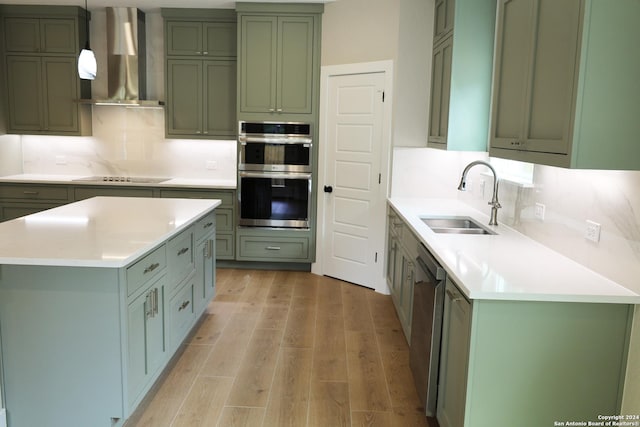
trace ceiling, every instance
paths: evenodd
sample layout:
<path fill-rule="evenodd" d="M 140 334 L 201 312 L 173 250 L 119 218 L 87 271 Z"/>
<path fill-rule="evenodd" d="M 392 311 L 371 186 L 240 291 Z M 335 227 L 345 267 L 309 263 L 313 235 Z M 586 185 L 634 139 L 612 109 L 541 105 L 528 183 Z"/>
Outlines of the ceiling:
<path fill-rule="evenodd" d="M 88 10 L 93 10 L 104 7 L 136 7 L 144 11 L 148 11 L 164 7 L 185 8 L 234 8 L 236 0 L 87 0 Z M 80 6 L 84 7 L 85 0 L 9 0 L 1 3 L 8 4 L 41 5 L 45 4 L 50 5 L 63 5 Z M 338 0 L 258 0 L 261 2 L 268 3 L 272 2 L 285 3 L 328 3 Z"/>

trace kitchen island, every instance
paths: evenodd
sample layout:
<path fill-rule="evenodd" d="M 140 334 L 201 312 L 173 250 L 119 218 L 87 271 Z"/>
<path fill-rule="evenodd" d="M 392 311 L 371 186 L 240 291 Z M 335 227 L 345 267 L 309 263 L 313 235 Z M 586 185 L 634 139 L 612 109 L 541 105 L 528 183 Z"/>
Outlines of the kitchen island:
<path fill-rule="evenodd" d="M 219 200 L 95 197 L 9 221 L 0 224 L 0 321 L 3 392 L 9 427 L 36 426 L 121 426 L 139 404 L 204 311 L 215 292 L 215 208 L 221 204 Z"/>
<path fill-rule="evenodd" d="M 418 243 L 425 246 L 447 273 L 444 297 L 444 309 L 438 387 L 437 417 L 441 427 L 489 427 L 514 425 L 525 427 L 564 425 L 569 421 L 586 425 L 600 421 L 600 416 L 620 414 L 634 306 L 640 302 L 638 294 L 541 245 L 505 225 L 487 226 L 490 217 L 457 200 L 393 198 L 389 200 L 389 227 L 395 227 L 397 253 L 412 251 Z M 435 233 L 422 218 L 469 217 L 496 234 Z M 405 280 L 394 302 L 409 302 L 397 310 L 410 319 L 414 280 Z M 414 277 L 410 271 L 414 257 L 408 254 L 400 277 Z M 393 294 L 395 283 L 390 284 Z"/>

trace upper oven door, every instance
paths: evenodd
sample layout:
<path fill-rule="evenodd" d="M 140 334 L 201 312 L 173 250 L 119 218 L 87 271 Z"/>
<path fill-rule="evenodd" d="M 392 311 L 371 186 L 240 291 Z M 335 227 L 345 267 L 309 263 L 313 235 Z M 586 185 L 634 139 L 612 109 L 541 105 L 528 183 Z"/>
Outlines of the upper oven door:
<path fill-rule="evenodd" d="M 239 126 L 239 157 L 238 170 L 243 171 L 284 172 L 295 172 L 304 173 L 312 171 L 312 149 L 311 126 L 307 123 L 252 122 L 240 121 Z"/>
<path fill-rule="evenodd" d="M 245 137 L 241 136 L 239 139 L 239 170 L 252 171 L 293 172 L 311 172 L 311 144 L 310 139 L 295 138 L 291 140 L 287 139 L 264 138 L 254 137 Z"/>

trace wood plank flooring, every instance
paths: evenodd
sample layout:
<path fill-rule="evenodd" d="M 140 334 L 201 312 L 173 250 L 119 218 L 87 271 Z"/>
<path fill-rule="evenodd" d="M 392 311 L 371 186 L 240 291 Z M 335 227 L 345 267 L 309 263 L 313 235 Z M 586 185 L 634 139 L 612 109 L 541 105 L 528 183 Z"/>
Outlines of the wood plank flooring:
<path fill-rule="evenodd" d="M 390 297 L 338 280 L 302 272 L 218 269 L 216 296 L 195 333 L 190 336 L 182 352 L 137 411 L 127 423 L 126 427 L 195 426 L 220 427 L 281 427 L 398 426 L 435 427 L 437 423 L 426 419 L 416 394 L 409 366 L 409 350 Z"/>

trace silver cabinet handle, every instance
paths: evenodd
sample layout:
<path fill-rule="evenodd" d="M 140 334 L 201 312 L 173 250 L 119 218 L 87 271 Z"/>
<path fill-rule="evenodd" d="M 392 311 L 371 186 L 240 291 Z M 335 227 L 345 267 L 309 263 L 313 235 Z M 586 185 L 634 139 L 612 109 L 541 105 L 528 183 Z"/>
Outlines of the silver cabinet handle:
<path fill-rule="evenodd" d="M 153 271 L 159 267 L 161 265 L 158 263 L 154 263 L 149 266 L 143 271 L 143 274 L 147 274 Z"/>
<path fill-rule="evenodd" d="M 457 302 L 462 300 L 462 297 L 459 295 L 454 294 L 451 290 L 446 290 L 447 295 L 451 298 L 453 302 Z"/>
<path fill-rule="evenodd" d="M 190 303 L 191 302 L 187 300 L 183 302 L 178 309 L 178 311 L 181 311 L 188 307 Z"/>
<path fill-rule="evenodd" d="M 23 191 L 23 194 L 26 195 L 37 195 L 40 193 L 37 191 Z"/>
<path fill-rule="evenodd" d="M 203 55 L 207 55 L 210 53 L 208 51 L 204 51 L 203 54 Z"/>
<path fill-rule="evenodd" d="M 146 318 L 150 318 L 153 317 L 153 307 L 152 296 L 152 292 L 150 292 L 146 295 L 145 302 L 145 314 Z"/>
<path fill-rule="evenodd" d="M 188 252 L 189 250 L 189 248 L 187 247 L 183 247 L 185 248 L 181 248 L 177 253 L 178 256 L 180 256 Z"/>
<path fill-rule="evenodd" d="M 277 246 L 268 246 L 267 245 L 266 250 L 281 250 L 281 247 Z"/>
<path fill-rule="evenodd" d="M 203 227 L 203 229 L 209 228 L 209 227 L 213 226 L 213 222 L 210 222 L 206 223 Z"/>

